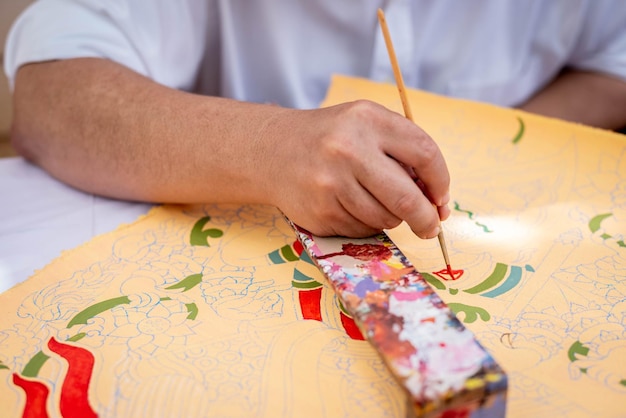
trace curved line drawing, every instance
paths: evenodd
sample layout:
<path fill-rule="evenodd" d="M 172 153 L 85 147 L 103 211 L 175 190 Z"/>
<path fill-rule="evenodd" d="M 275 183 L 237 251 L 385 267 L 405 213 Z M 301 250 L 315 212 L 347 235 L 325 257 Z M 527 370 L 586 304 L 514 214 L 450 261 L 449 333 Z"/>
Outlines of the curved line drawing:
<path fill-rule="evenodd" d="M 467 214 L 470 220 L 474 220 L 474 212 L 467 210 L 461 208 L 458 202 L 454 201 L 454 210 Z M 481 228 L 484 232 L 489 233 L 494 232 L 488 226 L 477 221 L 474 221 L 474 224 Z"/>
<path fill-rule="evenodd" d="M 501 344 L 506 347 L 511 349 L 515 349 L 512 338 L 512 333 L 508 332 L 501 335 L 500 340 Z"/>
<path fill-rule="evenodd" d="M 484 281 L 473 287 L 468 289 L 465 289 L 464 292 L 472 294 L 476 294 L 487 290 L 495 286 L 503 280 L 505 276 L 507 269 L 507 265 L 503 263 L 497 263 L 491 275 L 487 277 Z"/>
<path fill-rule="evenodd" d="M 494 231 L 490 229 L 485 225 L 481 223 L 477 222 L 475 222 L 476 225 L 482 228 L 484 232 L 489 233 Z"/>
<path fill-rule="evenodd" d="M 518 143 L 524 135 L 525 127 L 524 121 L 519 117 L 517 117 L 519 123 L 519 127 L 518 131 L 514 137 L 513 136 L 512 143 L 514 144 Z"/>
<path fill-rule="evenodd" d="M 474 213 L 471 211 L 463 209 L 461 209 L 459 203 L 455 201 L 454 204 L 454 210 L 464 213 L 465 213 L 468 215 L 469 219 L 473 219 Z"/>
<path fill-rule="evenodd" d="M 517 266 L 511 266 L 511 270 L 506 280 L 498 287 L 486 293 L 482 294 L 482 296 L 489 297 L 494 297 L 498 296 L 507 292 L 517 285 L 521 281 L 522 275 L 522 271 L 521 267 Z"/>

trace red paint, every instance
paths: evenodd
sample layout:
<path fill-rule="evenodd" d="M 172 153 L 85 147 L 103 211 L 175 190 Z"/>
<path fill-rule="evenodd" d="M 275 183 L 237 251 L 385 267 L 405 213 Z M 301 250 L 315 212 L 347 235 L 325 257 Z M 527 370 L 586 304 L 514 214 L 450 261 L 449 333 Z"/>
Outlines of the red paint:
<path fill-rule="evenodd" d="M 433 273 L 443 280 L 456 280 L 460 278 L 464 273 L 464 270 L 452 270 L 449 264 L 446 268 L 439 271 Z"/>
<path fill-rule="evenodd" d="M 24 418 L 48 418 L 48 414 L 46 408 L 46 404 L 49 393 L 48 387 L 43 383 L 36 381 L 27 380 L 15 373 L 13 373 L 12 377 L 14 385 L 21 387 L 24 391 L 26 395 L 26 399 L 24 409 L 22 416 Z"/>
<path fill-rule="evenodd" d="M 48 347 L 51 351 L 64 358 L 68 363 L 68 370 L 62 385 L 60 400 L 60 412 L 64 418 L 78 418 L 97 417 L 97 415 L 89 404 L 88 393 L 89 385 L 92 375 L 94 363 L 94 357 L 92 353 L 86 349 L 63 343 L 56 341 L 52 336 L 48 343 Z"/>
<path fill-rule="evenodd" d="M 295 240 L 292 245 L 293 249 L 299 257 L 302 253 L 304 249 L 302 244 L 299 240 Z"/>
<path fill-rule="evenodd" d="M 344 312 L 340 312 L 340 316 L 343 327 L 349 337 L 354 340 L 365 340 L 360 330 L 357 326 L 353 318 L 347 316 Z"/>
<path fill-rule="evenodd" d="M 459 408 L 445 411 L 441 414 L 441 418 L 468 418 L 471 416 L 471 412 L 472 412 L 469 408 L 463 407 Z"/>
<path fill-rule="evenodd" d="M 299 290 L 298 293 L 301 311 L 304 319 L 316 320 L 322 322 L 321 307 L 321 297 L 323 286 L 318 288 L 307 290 Z"/>
<path fill-rule="evenodd" d="M 380 261 L 389 259 L 392 255 L 391 251 L 387 246 L 379 244 L 359 244 L 347 243 L 342 245 L 342 251 L 323 255 L 316 258 L 321 259 L 329 258 L 334 256 L 343 255 L 349 256 L 364 261 Z"/>

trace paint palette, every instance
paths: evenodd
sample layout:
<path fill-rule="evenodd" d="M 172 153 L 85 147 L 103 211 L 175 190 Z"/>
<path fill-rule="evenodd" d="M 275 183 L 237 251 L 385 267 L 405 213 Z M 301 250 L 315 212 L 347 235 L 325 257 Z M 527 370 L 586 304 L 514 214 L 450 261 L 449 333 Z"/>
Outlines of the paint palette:
<path fill-rule="evenodd" d="M 455 316 L 385 233 L 365 239 L 351 239 L 339 237 L 323 238 L 315 236 L 291 223 L 305 249 L 331 284 L 364 336 L 376 349 L 391 371 L 411 397 L 417 417 L 503 417 L 505 413 L 507 385 L 507 376 L 494 360 Z"/>

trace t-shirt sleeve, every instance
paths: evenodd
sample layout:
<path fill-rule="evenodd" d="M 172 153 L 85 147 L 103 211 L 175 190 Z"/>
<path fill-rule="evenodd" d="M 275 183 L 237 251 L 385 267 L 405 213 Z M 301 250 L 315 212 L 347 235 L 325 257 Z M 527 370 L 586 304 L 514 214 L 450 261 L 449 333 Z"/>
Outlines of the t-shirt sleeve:
<path fill-rule="evenodd" d="M 38 0 L 23 12 L 14 23 L 7 38 L 4 60 L 4 68 L 12 89 L 17 70 L 24 64 L 53 60 L 87 57 L 105 58 L 119 63 L 166 86 L 189 91 L 193 87 L 201 63 L 206 41 L 207 2 L 190 0 L 153 0 L 149 2 L 117 0 Z"/>
<path fill-rule="evenodd" d="M 573 68 L 603 73 L 613 76 L 626 81 L 626 2 L 622 0 L 610 1 L 604 0 L 602 1 L 591 1 L 587 3 L 587 11 L 584 25 L 575 49 L 572 54 L 569 64 Z"/>

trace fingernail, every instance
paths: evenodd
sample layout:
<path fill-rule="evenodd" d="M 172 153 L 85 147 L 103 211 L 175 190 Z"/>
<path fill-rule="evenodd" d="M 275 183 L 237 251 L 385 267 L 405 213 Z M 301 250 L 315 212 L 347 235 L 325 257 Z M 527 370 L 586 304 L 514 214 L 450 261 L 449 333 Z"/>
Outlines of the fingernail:
<path fill-rule="evenodd" d="M 451 193 L 447 192 L 442 199 L 440 204 L 437 206 L 443 206 L 448 204 L 450 200 L 450 194 Z"/>
<path fill-rule="evenodd" d="M 450 216 L 451 212 L 451 211 L 448 205 L 447 204 L 442 206 L 439 209 L 440 218 L 442 221 L 447 219 Z"/>
<path fill-rule="evenodd" d="M 434 228 L 431 234 L 429 234 L 429 238 L 434 238 L 438 236 L 441 230 L 439 226 L 438 226 Z"/>

